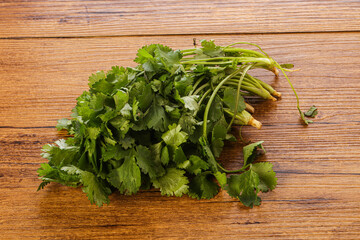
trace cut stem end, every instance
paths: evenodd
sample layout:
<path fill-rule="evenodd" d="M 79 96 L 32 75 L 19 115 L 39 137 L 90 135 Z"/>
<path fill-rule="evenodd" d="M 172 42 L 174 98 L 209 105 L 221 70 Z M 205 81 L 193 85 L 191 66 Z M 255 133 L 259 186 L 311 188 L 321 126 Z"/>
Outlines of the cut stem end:
<path fill-rule="evenodd" d="M 276 91 L 275 91 L 271 94 L 279 98 L 281 98 L 281 93 Z"/>
<path fill-rule="evenodd" d="M 247 103 L 245 103 L 246 107 L 246 110 L 251 113 L 253 114 L 255 111 L 254 107 Z"/>
<path fill-rule="evenodd" d="M 251 117 L 248 123 L 248 125 L 250 125 L 258 129 L 261 129 L 262 125 L 262 123 L 255 119 L 256 118 Z"/>

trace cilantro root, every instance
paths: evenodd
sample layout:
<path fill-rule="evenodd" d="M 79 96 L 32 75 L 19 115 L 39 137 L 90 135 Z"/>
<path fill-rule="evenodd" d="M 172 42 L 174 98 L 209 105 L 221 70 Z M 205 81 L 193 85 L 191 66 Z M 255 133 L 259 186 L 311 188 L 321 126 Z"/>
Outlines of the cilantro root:
<path fill-rule="evenodd" d="M 162 195 L 171 196 L 181 196 L 185 194 L 198 199 L 211 199 L 223 188 L 229 195 L 240 200 L 245 206 L 252 207 L 261 204 L 259 193 L 275 189 L 277 181 L 272 164 L 267 162 L 255 163 L 258 150 L 263 148 L 262 141 L 250 144 L 243 148 L 244 157 L 243 166 L 236 170 L 227 170 L 217 162 L 226 141 L 237 141 L 230 132 L 232 125 L 250 125 L 260 129 L 262 124 L 251 115 L 255 111 L 254 107 L 244 101 L 247 96 L 257 96 L 264 99 L 275 100 L 282 95 L 268 84 L 250 74 L 252 69 L 260 68 L 278 75 L 280 70 L 293 88 L 285 72 L 292 68 L 291 64 L 280 65 L 255 44 L 243 42 L 227 46 L 218 46 L 212 41 L 202 40 L 200 48 L 177 50 L 158 44 L 153 44 L 139 49 L 135 61 L 139 65 L 133 68 L 113 66 L 108 72 L 100 71 L 89 76 L 89 90 L 78 97 L 70 119 L 61 119 L 56 126 L 58 130 L 66 129 L 71 137 L 44 146 L 42 155 L 49 163 L 42 163 L 38 171 L 39 177 L 42 181 L 39 190 L 52 182 L 74 187 L 81 187 L 91 202 L 99 206 L 109 203 L 109 195 L 115 191 L 129 195 L 137 193 L 141 189 L 148 189 L 152 187 L 159 189 Z M 298 96 L 294 90 L 302 119 L 307 123 L 304 116 L 314 117 L 318 111 L 314 107 L 304 114 L 300 110 Z M 245 44 L 255 46 L 258 51 L 235 47 L 236 44 Z"/>

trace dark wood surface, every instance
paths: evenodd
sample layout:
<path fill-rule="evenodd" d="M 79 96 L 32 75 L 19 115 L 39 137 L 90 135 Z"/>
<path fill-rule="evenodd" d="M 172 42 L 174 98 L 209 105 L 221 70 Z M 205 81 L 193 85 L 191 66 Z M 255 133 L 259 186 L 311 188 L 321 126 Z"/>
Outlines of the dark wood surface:
<path fill-rule="evenodd" d="M 166 1 L 119 3 L 104 1 L 89 2 L 85 1 L 6 1 L 0 4 L 0 211 L 0 239 L 360 239 L 360 46 L 359 1 L 270 1 L 224 2 L 212 5 L 207 1 L 196 2 Z M 314 104 L 320 109 L 314 124 L 304 127 L 299 120 L 294 96 L 284 77 L 277 79 L 261 71 L 257 73 L 284 95 L 278 102 L 264 101 L 252 102 L 256 109 L 254 116 L 264 124 L 261 130 L 243 127 L 243 136 L 249 140 L 264 140 L 267 153 L 262 159 L 273 163 L 278 177 L 278 187 L 272 192 L 261 195 L 263 204 L 250 210 L 223 192 L 211 200 L 196 200 L 185 197 L 163 197 L 155 190 L 141 192 L 133 196 L 112 195 L 110 205 L 101 208 L 91 205 L 81 190 L 52 184 L 40 192 L 35 192 L 39 182 L 36 170 L 44 160 L 39 155 L 42 146 L 62 137 L 54 127 L 58 118 L 68 117 L 78 95 L 87 89 L 87 77 L 96 70 L 108 69 L 113 65 L 134 66 L 133 61 L 137 48 L 150 43 L 163 43 L 175 48 L 190 48 L 194 37 L 198 39 L 215 39 L 218 44 L 246 41 L 258 43 L 280 63 L 294 63 L 301 70 L 291 73 L 290 77 L 299 94 L 303 110 Z M 227 168 L 236 168 L 241 165 L 241 143 L 227 144 L 220 159 Z M 58 22 L 61 17 L 74 16 L 88 6 L 90 26 L 82 17 L 77 23 L 73 18 L 66 22 Z M 243 18 L 236 14 L 249 9 Z M 125 12 L 123 17 L 108 12 Z M 239 22 L 235 24 L 233 16 L 238 16 Z M 231 31 L 223 26 L 230 26 L 236 29 Z"/>

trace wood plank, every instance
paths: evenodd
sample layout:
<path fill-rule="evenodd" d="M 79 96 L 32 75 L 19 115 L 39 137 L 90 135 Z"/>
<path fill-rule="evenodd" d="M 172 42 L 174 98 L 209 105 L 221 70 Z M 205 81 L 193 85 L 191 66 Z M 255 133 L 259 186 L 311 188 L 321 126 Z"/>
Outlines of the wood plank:
<path fill-rule="evenodd" d="M 299 1 L 295 0 L 283 1 L 276 1 L 262 0 L 252 1 L 248 0 L 244 1 L 211 1 L 207 0 L 197 1 L 188 0 L 184 1 L 170 0 L 154 1 L 77 1 L 73 0 L 61 1 L 48 1 L 40 0 L 18 1 L 1 1 L 0 6 L 0 38 L 19 37 L 46 37 L 69 36 L 107 36 L 177 34 L 234 33 L 263 33 L 288 32 L 360 31 L 360 2 L 351 0 Z"/>
<path fill-rule="evenodd" d="M 67 117 L 78 95 L 87 88 L 87 78 L 91 72 L 101 69 L 108 69 L 114 64 L 135 66 L 131 61 L 140 45 L 157 42 L 180 48 L 191 47 L 193 37 L 201 39 L 209 36 L 168 36 L 107 38 L 0 40 L 0 110 L 2 114 L 0 121 L 0 212 L 0 231 L 8 239 L 80 239 L 107 239 L 112 238 L 133 239 L 356 239 L 360 234 L 360 185 L 359 179 L 360 129 L 360 71 L 355 65 L 360 61 L 359 50 L 360 33 L 327 34 L 238 35 L 212 36 L 220 45 L 243 40 L 259 43 L 272 56 L 280 62 L 293 63 L 302 71 L 292 72 L 290 76 L 301 98 L 301 103 L 304 109 L 314 104 L 319 107 L 319 113 L 313 125 L 304 128 L 299 122 L 294 96 L 284 78 L 275 79 L 266 72 L 257 72 L 283 94 L 283 98 L 276 102 L 251 100 L 257 110 L 254 116 L 265 124 L 261 130 L 244 127 L 243 134 L 246 139 L 265 140 L 266 155 L 260 159 L 272 162 L 278 177 L 279 185 L 273 192 L 262 194 L 263 204 L 252 209 L 246 208 L 223 192 L 211 200 L 194 200 L 189 198 L 161 197 L 157 190 L 144 191 L 132 196 L 112 195 L 110 205 L 99 208 L 91 205 L 80 189 L 75 189 L 53 184 L 39 192 L 35 191 L 39 183 L 35 171 L 43 160 L 39 155 L 42 145 L 63 137 L 53 128 L 58 118 Z M 227 144 L 221 159 L 226 168 L 238 168 L 241 163 L 241 143 Z"/>

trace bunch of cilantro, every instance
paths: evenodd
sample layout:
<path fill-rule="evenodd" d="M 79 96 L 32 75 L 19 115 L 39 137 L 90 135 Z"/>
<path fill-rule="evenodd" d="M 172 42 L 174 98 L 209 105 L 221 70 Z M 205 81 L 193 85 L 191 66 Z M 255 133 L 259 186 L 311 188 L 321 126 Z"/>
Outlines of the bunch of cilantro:
<path fill-rule="evenodd" d="M 62 119 L 58 121 L 57 130 L 68 130 L 69 137 L 44 146 L 42 156 L 49 161 L 40 165 L 38 173 L 42 182 L 39 189 L 52 182 L 74 187 L 81 186 L 91 202 L 99 206 L 109 202 L 108 196 L 114 191 L 129 195 L 137 193 L 140 189 L 158 188 L 164 196 L 181 196 L 185 194 L 198 199 L 211 199 L 223 188 L 229 195 L 240 200 L 245 206 L 252 207 L 261 203 L 259 192 L 266 192 L 275 188 L 277 181 L 272 164 L 268 162 L 254 163 L 258 148 L 262 148 L 261 141 L 243 147 L 244 162 L 242 168 L 235 170 L 224 169 L 216 160 L 220 155 L 225 141 L 237 141 L 230 131 L 232 125 L 252 125 L 260 128 L 261 124 L 251 116 L 252 107 L 246 103 L 243 96 L 254 95 L 274 100 L 281 95 L 265 83 L 249 74 L 249 69 L 262 68 L 278 74 L 278 69 L 284 72 L 293 66 L 278 64 L 259 48 L 260 51 L 236 48 L 231 45 L 223 47 L 215 45 L 214 41 L 201 41 L 201 47 L 179 51 L 159 44 L 149 45 L 139 49 L 135 61 L 139 65 L 135 68 L 114 66 L 109 72 L 100 71 L 89 77 L 89 90 L 77 98 L 77 103 L 71 114 L 72 119 Z"/>

